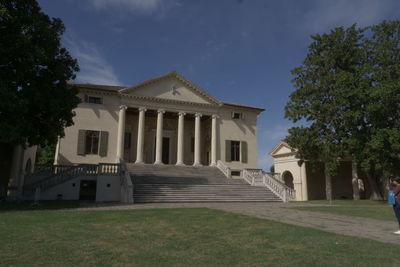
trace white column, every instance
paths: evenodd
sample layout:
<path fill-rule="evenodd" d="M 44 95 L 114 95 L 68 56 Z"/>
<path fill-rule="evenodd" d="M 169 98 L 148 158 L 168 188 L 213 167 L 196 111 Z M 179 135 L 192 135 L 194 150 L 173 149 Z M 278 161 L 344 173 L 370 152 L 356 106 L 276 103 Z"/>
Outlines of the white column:
<path fill-rule="evenodd" d="M 59 163 L 59 155 L 60 145 L 61 139 L 59 135 L 58 138 L 58 139 L 56 147 L 54 161 L 54 165 L 60 164 Z"/>
<path fill-rule="evenodd" d="M 163 114 L 166 112 L 163 110 L 158 110 L 157 113 L 158 113 L 157 118 L 157 123 L 156 142 L 156 156 L 154 164 L 163 164 L 162 159 L 162 150 L 163 132 Z"/>
<path fill-rule="evenodd" d="M 194 161 L 194 166 L 201 166 L 200 157 L 201 153 L 200 148 L 201 150 L 200 144 L 201 136 L 201 132 L 200 128 L 201 124 L 200 125 L 202 114 L 198 113 L 196 113 L 195 116 L 195 142 Z"/>
<path fill-rule="evenodd" d="M 216 166 L 217 164 L 217 119 L 220 117 L 217 115 L 212 115 L 212 120 L 211 139 L 211 166 Z"/>
<path fill-rule="evenodd" d="M 301 179 L 302 185 L 301 183 L 302 199 L 304 201 L 308 201 L 308 191 L 307 184 L 306 167 L 306 163 L 304 160 L 301 166 Z"/>
<path fill-rule="evenodd" d="M 10 174 L 9 187 L 13 187 L 12 188 L 8 193 L 9 198 L 12 200 L 16 200 L 22 197 L 22 190 L 23 184 L 21 184 L 21 176 L 23 175 L 23 171 L 24 150 L 21 145 L 16 145 L 13 150 L 12 160 Z"/>
<path fill-rule="evenodd" d="M 184 153 L 184 116 L 187 114 L 183 112 L 179 112 L 178 127 L 177 154 L 177 160 L 176 165 L 181 166 L 185 165 L 183 161 Z"/>
<path fill-rule="evenodd" d="M 117 146 L 117 150 L 116 161 L 119 162 L 122 158 L 123 160 L 124 145 L 125 125 L 125 118 L 127 106 L 121 104 L 119 112 L 118 129 Z"/>
<path fill-rule="evenodd" d="M 353 196 L 353 200 L 359 200 L 360 198 L 359 186 L 358 182 L 358 178 L 357 163 L 354 161 L 352 161 L 352 180 Z"/>
<path fill-rule="evenodd" d="M 145 118 L 145 116 L 146 108 L 139 108 L 138 130 L 137 139 L 137 147 L 136 162 L 134 162 L 138 164 L 142 164 L 144 163 L 143 159 L 144 139 Z"/>

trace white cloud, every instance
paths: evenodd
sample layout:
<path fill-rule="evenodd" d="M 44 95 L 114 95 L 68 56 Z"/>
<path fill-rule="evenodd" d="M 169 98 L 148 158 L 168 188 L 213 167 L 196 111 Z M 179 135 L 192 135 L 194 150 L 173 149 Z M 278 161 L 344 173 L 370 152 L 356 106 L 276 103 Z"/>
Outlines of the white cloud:
<path fill-rule="evenodd" d="M 377 23 L 385 18 L 393 12 L 398 4 L 397 0 L 337 0 L 333 1 L 329 0 L 319 0 L 314 2 L 314 8 L 309 9 L 307 13 L 303 17 L 306 29 L 307 30 L 313 33 L 321 33 L 338 26 L 348 26 L 356 23 L 360 26 L 368 26 Z"/>
<path fill-rule="evenodd" d="M 161 9 L 167 9 L 172 6 L 178 6 L 181 4 L 176 0 L 90 0 L 90 4 L 95 8 L 99 10 L 110 9 L 115 9 L 121 11 L 128 11 L 138 13 L 146 14 L 150 14 Z"/>
<path fill-rule="evenodd" d="M 113 68 L 107 61 L 96 46 L 95 44 L 73 38 L 69 36 L 64 38 L 66 45 L 73 57 L 77 58 L 80 67 L 80 71 L 77 75 L 77 82 L 88 83 L 110 85 L 120 85 L 122 84 L 115 73 Z"/>

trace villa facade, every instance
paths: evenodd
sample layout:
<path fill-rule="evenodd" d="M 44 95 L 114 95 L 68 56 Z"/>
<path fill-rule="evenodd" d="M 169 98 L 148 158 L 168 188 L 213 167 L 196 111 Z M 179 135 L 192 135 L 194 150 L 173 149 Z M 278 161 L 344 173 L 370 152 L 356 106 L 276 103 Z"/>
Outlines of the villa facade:
<path fill-rule="evenodd" d="M 225 162 L 231 169 L 233 175 L 240 176 L 244 168 L 257 168 L 257 116 L 264 109 L 233 103 L 223 102 L 211 96 L 203 90 L 174 71 L 129 87 L 85 84 L 75 84 L 79 89 L 79 96 L 83 102 L 75 109 L 74 125 L 65 129 L 65 137 L 58 140 L 55 164 L 92 164 L 118 162 L 122 159 L 127 163 L 208 166 L 215 166 L 218 160 Z"/>

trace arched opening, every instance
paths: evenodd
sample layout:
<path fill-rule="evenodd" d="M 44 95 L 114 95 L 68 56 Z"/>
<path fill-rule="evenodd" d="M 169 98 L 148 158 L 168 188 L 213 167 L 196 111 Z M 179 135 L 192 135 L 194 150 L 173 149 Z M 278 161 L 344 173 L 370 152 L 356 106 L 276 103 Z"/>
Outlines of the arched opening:
<path fill-rule="evenodd" d="M 282 178 L 283 178 L 285 185 L 293 189 L 294 189 L 293 176 L 290 171 L 286 171 L 284 172 L 283 173 Z"/>
<path fill-rule="evenodd" d="M 27 161 L 25 168 L 25 174 L 31 174 L 32 170 L 32 163 L 30 157 Z"/>

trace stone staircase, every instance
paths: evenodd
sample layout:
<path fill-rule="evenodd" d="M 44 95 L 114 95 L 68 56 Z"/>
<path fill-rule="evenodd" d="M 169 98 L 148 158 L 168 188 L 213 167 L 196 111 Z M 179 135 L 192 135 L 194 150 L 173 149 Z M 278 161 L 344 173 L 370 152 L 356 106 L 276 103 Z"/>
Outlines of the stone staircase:
<path fill-rule="evenodd" d="M 134 203 L 141 203 L 174 202 L 270 202 L 279 202 L 282 200 L 265 187 L 252 186 L 242 179 L 236 179 L 226 178 L 222 172 L 216 167 L 194 167 L 190 166 L 156 165 L 146 165 L 127 164 L 127 168 L 130 173 L 134 187 Z"/>

